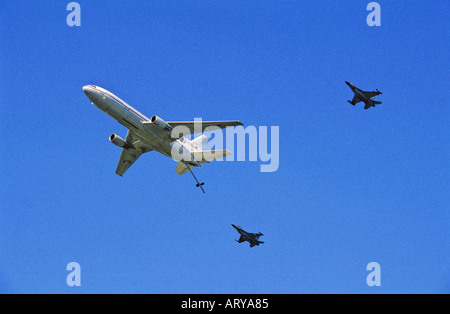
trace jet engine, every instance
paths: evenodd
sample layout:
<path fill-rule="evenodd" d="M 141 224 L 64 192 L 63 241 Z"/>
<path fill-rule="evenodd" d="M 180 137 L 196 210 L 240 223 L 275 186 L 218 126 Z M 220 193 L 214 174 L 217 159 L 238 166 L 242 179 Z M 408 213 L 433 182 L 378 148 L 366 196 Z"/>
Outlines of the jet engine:
<path fill-rule="evenodd" d="M 166 122 L 159 117 L 157 116 L 153 116 L 150 120 L 150 122 L 154 124 L 160 128 L 170 130 L 168 131 L 172 131 L 173 128 Z"/>
<path fill-rule="evenodd" d="M 110 141 L 115 145 L 119 147 L 127 149 L 132 147 L 131 146 L 123 140 L 120 136 L 116 134 L 112 134 L 109 138 Z"/>

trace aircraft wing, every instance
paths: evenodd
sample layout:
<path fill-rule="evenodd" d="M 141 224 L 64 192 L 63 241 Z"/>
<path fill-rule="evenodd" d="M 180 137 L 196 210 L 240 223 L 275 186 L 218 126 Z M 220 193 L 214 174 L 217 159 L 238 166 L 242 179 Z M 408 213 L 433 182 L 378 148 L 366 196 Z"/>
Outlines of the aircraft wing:
<path fill-rule="evenodd" d="M 123 148 L 120 157 L 116 172 L 117 175 L 122 176 L 131 166 L 143 153 L 148 152 L 152 150 L 145 142 L 135 135 L 132 131 L 128 130 L 126 138 L 126 142 L 133 145 L 133 148 Z"/>
<path fill-rule="evenodd" d="M 352 101 L 353 104 L 356 104 L 362 101 L 360 99 L 359 97 L 355 95 Z"/>
<path fill-rule="evenodd" d="M 259 240 L 259 239 L 262 235 L 258 233 L 251 233 L 250 235 L 254 238 L 252 239 L 258 240 Z"/>
<path fill-rule="evenodd" d="M 379 92 L 363 91 L 364 95 L 369 98 L 371 98 L 379 95 L 380 94 Z"/>
<path fill-rule="evenodd" d="M 370 103 L 366 103 L 364 109 L 366 110 L 370 108 L 371 108 L 371 104 Z"/>
<path fill-rule="evenodd" d="M 178 126 L 184 126 L 188 128 L 191 132 L 191 134 L 194 134 L 204 132 L 206 128 L 211 127 L 217 127 L 221 129 L 229 127 L 243 125 L 243 123 L 239 121 L 196 121 L 194 122 L 166 122 L 169 124 L 174 128 Z"/>

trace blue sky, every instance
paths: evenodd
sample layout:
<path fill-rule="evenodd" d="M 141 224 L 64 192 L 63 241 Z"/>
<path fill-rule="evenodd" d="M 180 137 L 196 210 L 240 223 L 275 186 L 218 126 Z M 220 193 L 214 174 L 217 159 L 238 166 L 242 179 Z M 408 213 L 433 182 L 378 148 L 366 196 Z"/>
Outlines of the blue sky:
<path fill-rule="evenodd" d="M 0 215 L 0 293 L 13 293 L 446 293 L 450 292 L 449 132 L 449 42 L 448 1 L 380 1 L 382 26 L 371 28 L 366 23 L 368 1 L 257 1 L 81 1 L 81 27 L 66 26 L 66 1 L 18 1 L 3 2 L 0 11 L 0 113 L 2 120 Z M 219 120 L 238 119 L 250 126 L 280 126 L 280 168 L 275 173 L 260 173 L 260 162 L 215 162 L 196 170 L 197 176 L 206 182 L 206 196 L 194 187 L 192 176 L 178 176 L 174 171 L 176 163 L 155 152 L 143 155 L 121 179 L 114 173 L 121 150 L 108 142 L 110 133 L 126 134 L 126 129 L 92 105 L 81 90 L 85 84 L 96 84 L 109 90 L 149 117 L 155 114 L 167 120 Z M 346 80 L 366 90 L 381 89 L 383 105 L 366 111 L 345 101 L 353 97 Z M 263 231 L 265 244 L 252 249 L 233 240 L 239 236 L 229 224 L 234 223 L 254 232 Z M 66 284 L 66 264 L 77 261 L 82 267 L 82 287 L 69 288 Z M 382 287 L 366 286 L 366 264 L 377 261 L 381 267 Z"/>

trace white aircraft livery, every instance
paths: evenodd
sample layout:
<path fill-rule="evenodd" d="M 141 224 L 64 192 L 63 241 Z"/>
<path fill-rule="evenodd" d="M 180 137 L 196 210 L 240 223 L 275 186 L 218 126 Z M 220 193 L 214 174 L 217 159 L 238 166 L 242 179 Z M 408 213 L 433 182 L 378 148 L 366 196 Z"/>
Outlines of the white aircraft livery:
<path fill-rule="evenodd" d="M 192 134 L 204 132 L 206 128 L 221 128 L 243 125 L 240 121 L 211 121 L 207 122 L 203 121 L 185 122 L 166 122 L 156 115 L 148 118 L 130 106 L 118 97 L 103 88 L 93 85 L 85 85 L 82 90 L 93 104 L 127 128 L 128 132 L 125 140 L 116 134 L 112 134 L 108 139 L 114 144 L 122 148 L 122 150 L 116 172 L 117 175 L 122 176 L 137 159 L 144 153 L 152 151 L 156 151 L 177 161 L 176 173 L 182 175 L 189 171 L 197 182 L 197 186 L 205 193 L 203 188 L 204 182 L 200 183 L 190 168 L 201 167 L 202 164 L 231 155 L 231 151 L 223 150 L 207 151 L 203 150 L 204 145 L 208 142 L 209 138 L 204 134 L 192 140 L 183 137 L 177 138 L 172 137 L 174 128 L 179 127 L 183 127 Z"/>

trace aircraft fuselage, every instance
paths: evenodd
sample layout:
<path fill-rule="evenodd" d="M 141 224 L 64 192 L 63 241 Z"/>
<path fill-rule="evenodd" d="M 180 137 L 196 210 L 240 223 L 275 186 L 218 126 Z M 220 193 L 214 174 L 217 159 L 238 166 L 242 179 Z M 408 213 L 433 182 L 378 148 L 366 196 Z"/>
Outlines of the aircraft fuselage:
<path fill-rule="evenodd" d="M 189 159 L 193 158 L 189 148 L 185 147 L 179 139 L 173 139 L 173 141 L 169 141 L 161 135 L 162 129 L 161 131 L 157 128 L 146 128 L 143 123 L 152 121 L 150 119 L 132 107 L 115 95 L 108 91 L 100 87 L 93 85 L 87 85 L 83 87 L 83 91 L 95 106 L 110 116 L 118 122 L 134 133 L 143 140 L 154 150 L 168 157 L 172 158 L 171 150 L 175 149 L 183 154 L 180 155 L 187 155 Z"/>
<path fill-rule="evenodd" d="M 376 104 L 381 104 L 381 102 L 376 101 L 372 98 L 381 94 L 383 94 L 377 90 L 375 91 L 377 92 L 367 92 L 363 91 L 351 83 L 346 81 L 346 83 L 350 88 L 354 94 L 355 95 L 352 101 L 347 101 L 351 104 L 354 105 L 359 102 L 364 102 L 366 106 L 365 107 L 364 109 L 367 109 L 371 107 L 375 107 Z"/>
<path fill-rule="evenodd" d="M 369 98 L 365 96 L 363 92 L 358 88 L 353 85 L 354 86 L 350 86 L 355 95 L 363 102 L 365 103 L 369 103 L 372 107 L 374 105 L 372 99 Z"/>
<path fill-rule="evenodd" d="M 239 243 L 247 241 L 248 242 L 253 246 L 259 246 L 259 244 L 263 243 L 265 243 L 258 240 L 260 236 L 264 235 L 260 233 L 257 234 L 249 233 L 244 230 L 240 227 L 232 224 L 232 225 L 241 236 L 241 239 L 238 241 Z"/>

